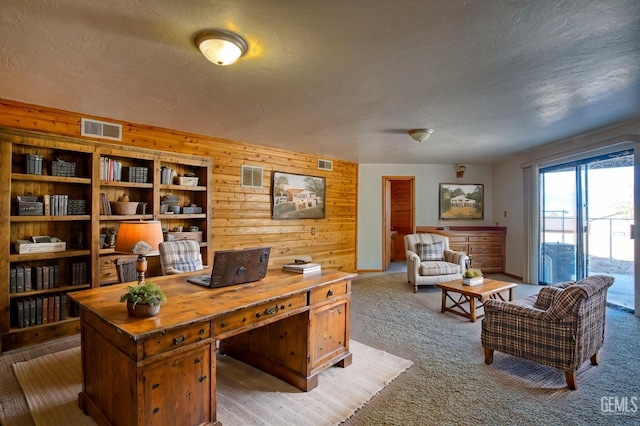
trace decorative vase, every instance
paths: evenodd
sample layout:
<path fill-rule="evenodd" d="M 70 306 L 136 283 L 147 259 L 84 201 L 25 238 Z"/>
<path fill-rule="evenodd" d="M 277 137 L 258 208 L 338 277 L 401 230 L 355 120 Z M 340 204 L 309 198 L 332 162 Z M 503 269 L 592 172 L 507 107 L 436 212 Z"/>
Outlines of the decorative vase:
<path fill-rule="evenodd" d="M 141 317 L 150 317 L 156 315 L 160 310 L 160 304 L 156 305 L 144 304 L 139 303 L 133 306 L 133 302 L 127 300 L 127 309 L 129 314 L 134 316 Z"/>

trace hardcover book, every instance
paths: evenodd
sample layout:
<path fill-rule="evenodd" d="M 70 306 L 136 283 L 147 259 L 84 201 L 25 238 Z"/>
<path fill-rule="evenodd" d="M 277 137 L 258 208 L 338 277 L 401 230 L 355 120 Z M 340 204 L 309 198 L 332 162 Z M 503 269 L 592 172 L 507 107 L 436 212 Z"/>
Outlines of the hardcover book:
<path fill-rule="evenodd" d="M 283 266 L 283 270 L 300 273 L 307 273 L 321 271 L 321 265 L 317 263 L 290 263 Z"/>

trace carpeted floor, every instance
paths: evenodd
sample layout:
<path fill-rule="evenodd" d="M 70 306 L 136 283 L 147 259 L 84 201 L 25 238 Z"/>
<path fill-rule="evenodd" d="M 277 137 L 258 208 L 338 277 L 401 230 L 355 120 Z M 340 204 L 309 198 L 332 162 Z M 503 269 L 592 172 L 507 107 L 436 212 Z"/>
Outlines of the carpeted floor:
<path fill-rule="evenodd" d="M 563 372 L 496 352 L 492 366 L 485 365 L 480 339 L 480 321 L 473 323 L 455 315 L 440 313 L 441 292 L 435 288 L 422 289 L 414 294 L 404 272 L 391 273 L 363 274 L 355 279 L 352 288 L 351 337 L 362 343 L 413 361 L 414 365 L 389 385 L 345 423 L 346 426 L 375 425 L 465 425 L 470 424 L 533 425 L 561 424 L 568 425 L 635 425 L 640 423 L 640 359 L 638 353 L 640 338 L 640 319 L 626 311 L 608 308 L 604 347 L 599 354 L 600 366 L 583 365 L 577 375 L 578 391 L 567 390 Z M 517 299 L 539 291 L 538 286 L 520 285 L 514 291 Z M 628 403 L 626 415 L 614 415 L 611 403 Z M 3 364 L 7 355 L 0 356 L 0 398 L 5 381 Z M 490 277 L 509 281 L 507 277 Z"/>
<path fill-rule="evenodd" d="M 364 425 L 457 425 L 480 424 L 509 425 L 565 425 L 640 424 L 640 358 L 638 354 L 640 338 L 640 319 L 626 311 L 608 308 L 604 347 L 599 354 L 600 366 L 592 366 L 587 361 L 577 373 L 577 391 L 568 390 L 563 372 L 496 352 L 492 366 L 485 365 L 480 339 L 481 321 L 473 323 L 449 313 L 440 314 L 441 292 L 435 288 L 422 289 L 414 294 L 404 272 L 381 274 L 363 274 L 354 280 L 352 291 L 351 334 L 361 342 L 414 361 L 413 367 L 381 392 L 377 397 L 346 422 L 347 426 Z M 615 415 L 604 402 L 627 400 L 628 408 L 626 415 Z M 518 285 L 514 298 L 521 298 L 539 291 L 539 286 Z M 489 276 L 496 279 L 511 280 L 503 276 Z"/>

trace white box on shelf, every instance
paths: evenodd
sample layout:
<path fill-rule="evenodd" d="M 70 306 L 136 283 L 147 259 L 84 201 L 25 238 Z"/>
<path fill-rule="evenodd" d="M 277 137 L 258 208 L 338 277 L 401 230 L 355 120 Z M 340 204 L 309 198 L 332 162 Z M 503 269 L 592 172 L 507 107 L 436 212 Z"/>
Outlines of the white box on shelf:
<path fill-rule="evenodd" d="M 66 242 L 58 242 L 36 243 L 26 240 L 17 240 L 15 243 L 15 249 L 16 253 L 20 254 L 41 253 L 58 252 L 66 250 Z"/>

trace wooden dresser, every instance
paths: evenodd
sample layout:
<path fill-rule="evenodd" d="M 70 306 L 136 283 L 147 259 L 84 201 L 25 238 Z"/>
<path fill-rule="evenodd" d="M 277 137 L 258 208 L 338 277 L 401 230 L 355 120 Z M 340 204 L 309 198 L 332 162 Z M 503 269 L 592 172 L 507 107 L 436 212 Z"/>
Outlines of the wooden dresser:
<path fill-rule="evenodd" d="M 419 226 L 415 228 L 417 233 L 433 233 L 448 236 L 451 250 L 461 251 L 472 257 L 472 267 L 481 269 L 485 273 L 504 273 L 506 268 L 506 227 L 457 227 L 453 226 L 446 230 L 437 227 L 423 226 Z"/>
<path fill-rule="evenodd" d="M 271 270 L 267 277 L 258 282 L 215 289 L 204 288 L 187 282 L 189 275 L 201 275 L 203 271 L 152 278 L 160 286 L 168 299 L 157 316 L 150 318 L 130 317 L 118 297 L 126 291 L 127 283 L 76 292 L 69 296 L 81 306 L 83 388 L 79 396 L 79 406 L 100 425 L 185 425 L 218 424 L 216 410 L 216 341 L 220 341 L 220 352 L 236 357 L 307 392 L 318 385 L 318 373 L 334 365 L 345 367 L 350 365 L 352 356 L 349 350 L 349 321 L 351 281 L 355 274 L 326 270 L 320 273 L 304 275 Z"/>

